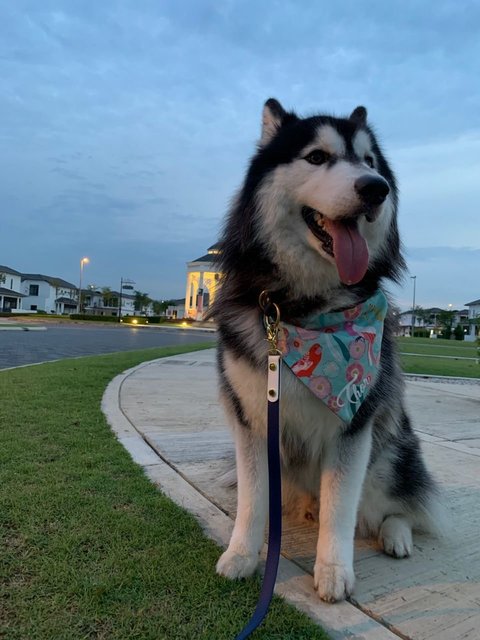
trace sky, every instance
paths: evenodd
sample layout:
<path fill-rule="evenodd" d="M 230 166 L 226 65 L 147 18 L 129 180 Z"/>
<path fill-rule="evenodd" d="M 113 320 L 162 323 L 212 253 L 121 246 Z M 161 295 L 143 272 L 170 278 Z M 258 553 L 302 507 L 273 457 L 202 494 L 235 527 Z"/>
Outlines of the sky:
<path fill-rule="evenodd" d="M 416 275 L 416 305 L 460 308 L 480 296 L 480 8 L 477 0 L 373 1 L 267 0 L 107 0 L 17 0 L 0 5 L 1 38 L 0 43 L 0 145 L 1 263 L 22 272 L 44 273 L 78 283 L 80 258 L 89 256 L 82 282 L 118 289 L 121 277 L 135 280 L 135 287 L 158 300 L 185 296 L 186 262 L 202 255 L 217 240 L 226 211 L 258 141 L 263 103 L 272 96 L 304 116 L 319 112 L 347 115 L 359 104 L 365 105 L 401 186 L 399 222 L 409 269 L 402 287 L 390 287 L 402 310 L 412 306 L 413 276 Z"/>

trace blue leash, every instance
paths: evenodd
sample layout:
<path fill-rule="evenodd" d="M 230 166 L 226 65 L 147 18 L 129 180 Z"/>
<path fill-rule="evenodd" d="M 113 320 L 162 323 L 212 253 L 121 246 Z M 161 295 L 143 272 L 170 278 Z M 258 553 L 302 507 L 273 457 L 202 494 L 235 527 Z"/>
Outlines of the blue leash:
<path fill-rule="evenodd" d="M 280 314 L 278 307 L 274 305 L 277 316 L 272 324 L 265 314 L 265 325 L 267 329 L 267 335 L 272 347 L 268 357 L 268 382 L 267 386 L 268 410 L 267 435 L 269 490 L 269 523 L 268 548 L 264 575 L 260 595 L 254 612 L 249 622 L 237 636 L 234 640 L 245 640 L 261 624 L 267 613 L 272 599 L 277 573 L 281 547 L 282 517 L 281 479 L 279 430 L 280 416 L 280 382 L 281 356 L 277 350 L 276 343 Z"/>

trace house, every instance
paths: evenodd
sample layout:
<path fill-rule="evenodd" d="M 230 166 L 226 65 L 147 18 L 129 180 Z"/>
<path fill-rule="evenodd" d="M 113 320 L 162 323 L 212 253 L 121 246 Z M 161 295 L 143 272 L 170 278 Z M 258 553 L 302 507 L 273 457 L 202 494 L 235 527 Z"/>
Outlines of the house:
<path fill-rule="evenodd" d="M 184 317 L 202 320 L 205 313 L 214 300 L 216 291 L 221 275 L 215 262 L 216 257 L 221 251 L 220 244 L 216 243 L 207 249 L 207 254 L 187 263 L 187 278 Z"/>
<path fill-rule="evenodd" d="M 179 299 L 171 300 L 169 305 L 165 311 L 165 316 L 170 319 L 185 318 L 185 299 Z"/>
<path fill-rule="evenodd" d="M 419 329 L 423 329 L 427 331 L 430 337 L 435 337 L 442 333 L 443 328 L 439 321 L 440 314 L 448 310 L 433 307 L 435 308 L 422 309 L 414 314 L 415 330 Z M 397 335 L 404 336 L 411 336 L 412 330 L 412 309 L 408 311 L 398 314 L 398 324 Z M 452 329 L 460 325 L 466 335 L 469 326 L 468 321 L 468 310 L 452 310 L 454 314 L 452 320 Z"/>
<path fill-rule="evenodd" d="M 78 308 L 78 288 L 73 284 L 60 278 L 39 274 L 22 274 L 22 290 L 25 296 L 23 304 L 23 309 L 34 311 L 44 311 L 47 313 L 51 313 L 63 315 L 75 313 Z"/>
<path fill-rule="evenodd" d="M 116 291 L 102 291 L 91 289 L 82 290 L 82 312 L 89 315 L 110 316 L 118 317 L 119 313 L 120 293 Z M 134 306 L 135 300 L 135 296 L 122 292 L 121 297 L 121 316 L 135 315 L 135 310 Z"/>
<path fill-rule="evenodd" d="M 473 342 L 480 334 L 480 299 L 464 304 L 468 308 L 468 316 L 469 330 L 468 335 L 465 336 L 465 339 Z"/>
<path fill-rule="evenodd" d="M 16 310 L 20 310 L 22 307 L 22 300 L 25 296 L 21 291 L 21 284 L 22 274 L 19 272 L 9 267 L 0 265 L 0 312 L 10 312 Z"/>

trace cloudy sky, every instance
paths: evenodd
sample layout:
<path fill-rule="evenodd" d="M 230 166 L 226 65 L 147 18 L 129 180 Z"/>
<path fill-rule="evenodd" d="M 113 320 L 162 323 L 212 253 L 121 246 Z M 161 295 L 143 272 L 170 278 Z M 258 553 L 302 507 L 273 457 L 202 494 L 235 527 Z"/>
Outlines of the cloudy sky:
<path fill-rule="evenodd" d="M 183 297 L 187 261 L 204 254 L 207 247 L 215 242 L 231 196 L 239 184 L 258 135 L 262 103 L 272 95 L 301 114 L 324 111 L 344 116 L 359 104 L 365 104 L 399 178 L 401 193 L 400 224 L 411 275 L 416 275 L 418 305 L 459 308 L 480 296 L 480 4 L 475 0 L 392 1 L 248 0 L 45 0 L 15 1 L 0 6 L 2 37 L 0 41 L 1 233 L 0 263 L 21 271 L 57 275 L 77 284 L 80 258 L 91 258 L 83 276 L 89 284 L 117 287 L 122 276 L 135 280 L 137 288 L 157 298 Z M 402 309 L 412 301 L 412 282 L 407 276 L 404 287 L 394 290 Z"/>

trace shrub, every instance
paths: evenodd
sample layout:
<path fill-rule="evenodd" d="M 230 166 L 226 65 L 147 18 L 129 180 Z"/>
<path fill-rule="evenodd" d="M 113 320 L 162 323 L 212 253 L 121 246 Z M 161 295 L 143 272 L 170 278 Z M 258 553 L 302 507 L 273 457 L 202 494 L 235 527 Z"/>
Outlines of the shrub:
<path fill-rule="evenodd" d="M 109 322 L 118 322 L 118 317 L 114 316 L 105 316 L 85 314 L 70 314 L 70 318 L 73 320 L 86 320 L 90 321 Z"/>
<path fill-rule="evenodd" d="M 454 332 L 455 340 L 461 341 L 464 340 L 464 332 L 463 328 L 459 325 L 458 324 L 455 328 Z"/>
<path fill-rule="evenodd" d="M 415 329 L 414 332 L 414 337 L 424 338 L 428 338 L 430 334 L 430 331 L 427 329 L 420 328 L 422 329 Z"/>

